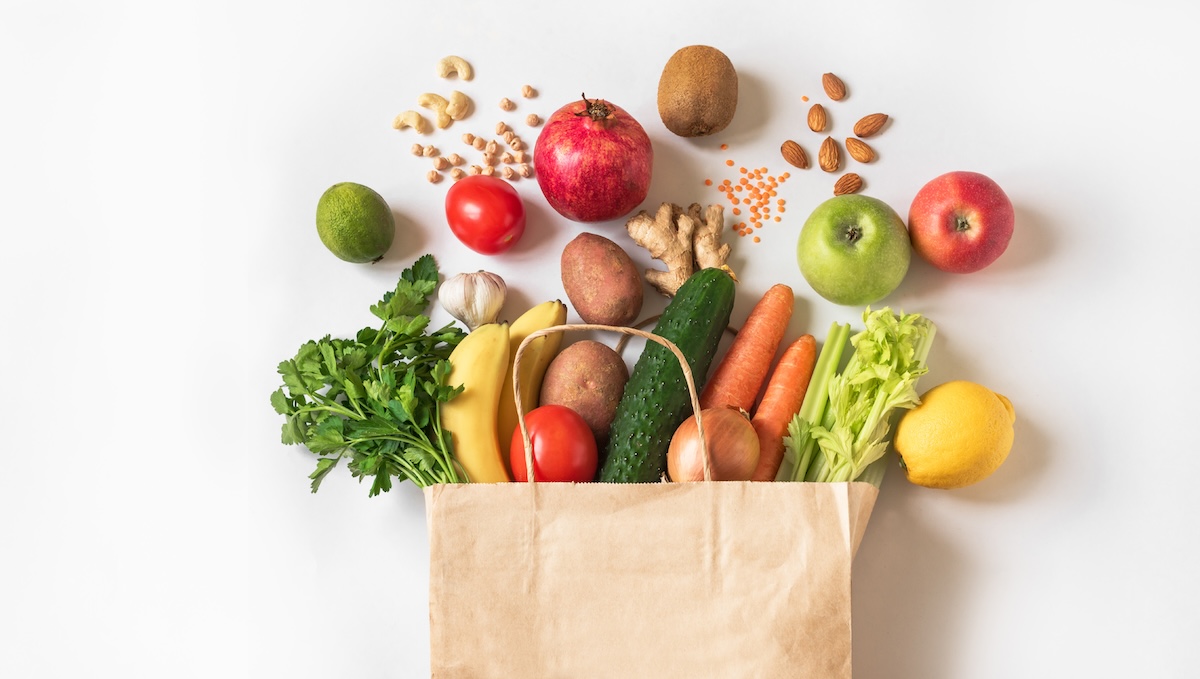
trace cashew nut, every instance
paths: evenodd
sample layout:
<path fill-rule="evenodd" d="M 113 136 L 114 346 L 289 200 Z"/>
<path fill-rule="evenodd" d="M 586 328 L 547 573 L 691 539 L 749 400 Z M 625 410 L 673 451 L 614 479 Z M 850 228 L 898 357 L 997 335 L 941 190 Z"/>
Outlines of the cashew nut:
<path fill-rule="evenodd" d="M 429 125 L 427 120 L 418 112 L 411 110 L 407 110 L 396 116 L 393 122 L 393 128 L 399 130 L 406 128 L 411 128 L 420 134 L 426 134 L 429 130 Z"/>
<path fill-rule="evenodd" d="M 457 75 L 461 80 L 470 81 L 473 77 L 473 70 L 469 63 L 462 58 L 454 55 L 450 55 L 445 57 L 438 62 L 436 66 L 437 75 L 442 78 L 447 78 L 453 75 Z"/>
<path fill-rule="evenodd" d="M 452 122 L 452 118 L 447 112 L 448 101 L 443 97 L 437 94 L 431 93 L 424 93 L 419 95 L 417 101 L 419 105 L 434 112 L 436 116 L 436 124 L 439 129 L 443 129 L 449 126 Z"/>
<path fill-rule="evenodd" d="M 456 90 L 451 92 L 445 111 L 453 120 L 464 120 L 469 114 L 472 107 L 472 102 L 470 98 L 462 92 Z"/>

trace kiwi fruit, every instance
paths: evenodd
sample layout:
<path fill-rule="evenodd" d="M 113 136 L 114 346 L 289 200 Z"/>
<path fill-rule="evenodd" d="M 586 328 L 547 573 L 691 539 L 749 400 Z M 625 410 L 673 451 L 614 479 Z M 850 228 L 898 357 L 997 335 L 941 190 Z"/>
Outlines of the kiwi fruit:
<path fill-rule="evenodd" d="M 738 77 L 730 59 L 718 49 L 705 45 L 692 45 L 680 49 L 673 54 L 665 65 L 659 81 L 657 100 L 659 113 L 664 125 L 674 134 L 685 137 L 707 136 L 723 130 L 733 120 L 738 100 Z"/>

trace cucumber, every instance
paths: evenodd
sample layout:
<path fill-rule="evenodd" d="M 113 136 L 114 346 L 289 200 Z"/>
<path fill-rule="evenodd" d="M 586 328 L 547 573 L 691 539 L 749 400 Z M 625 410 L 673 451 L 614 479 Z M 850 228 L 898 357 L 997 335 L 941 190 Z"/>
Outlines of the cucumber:
<path fill-rule="evenodd" d="M 658 482 L 666 471 L 666 461 L 670 440 L 675 431 L 692 413 L 692 406 L 682 367 L 674 354 L 664 346 L 648 341 L 631 374 L 617 407 L 608 442 L 600 461 L 599 481 L 625 483 Z M 687 358 L 697 390 L 701 389 L 733 309 L 736 285 L 730 274 L 723 268 L 707 268 L 694 273 L 679 289 L 662 314 L 653 333 L 672 341 Z"/>

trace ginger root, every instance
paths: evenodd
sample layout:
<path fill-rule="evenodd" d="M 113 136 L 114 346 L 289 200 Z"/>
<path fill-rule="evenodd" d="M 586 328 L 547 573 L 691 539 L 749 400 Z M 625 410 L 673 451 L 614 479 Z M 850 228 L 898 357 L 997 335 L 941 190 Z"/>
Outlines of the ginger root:
<path fill-rule="evenodd" d="M 678 205 L 665 201 L 653 215 L 643 209 L 626 222 L 627 231 L 633 240 L 666 266 L 666 270 L 646 269 L 645 280 L 666 297 L 672 297 L 681 285 L 698 269 L 725 267 L 731 246 L 722 242 L 724 227 L 723 205 L 713 204 L 705 208 L 693 202 L 686 210 Z"/>

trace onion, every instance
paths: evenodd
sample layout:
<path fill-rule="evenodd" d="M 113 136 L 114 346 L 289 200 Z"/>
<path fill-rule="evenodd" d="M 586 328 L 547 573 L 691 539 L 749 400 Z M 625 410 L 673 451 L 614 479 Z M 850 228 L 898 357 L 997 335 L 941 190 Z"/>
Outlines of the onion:
<path fill-rule="evenodd" d="M 650 185 L 653 154 L 650 139 L 640 124 L 622 108 L 603 100 L 585 99 L 573 102 L 559 109 L 548 118 L 535 144 L 534 159 L 537 181 L 549 204 L 564 217 L 579 222 L 595 222 L 616 219 L 628 215 L 646 198 Z"/>
<path fill-rule="evenodd" d="M 705 440 L 709 452 L 711 481 L 742 481 L 751 479 L 758 463 L 760 452 L 758 435 L 746 414 L 740 410 L 724 407 L 715 407 L 702 410 L 701 415 Z M 667 465 L 670 479 L 677 482 L 704 481 L 704 452 L 698 432 L 695 414 L 683 422 L 672 437 L 668 450 Z"/>

